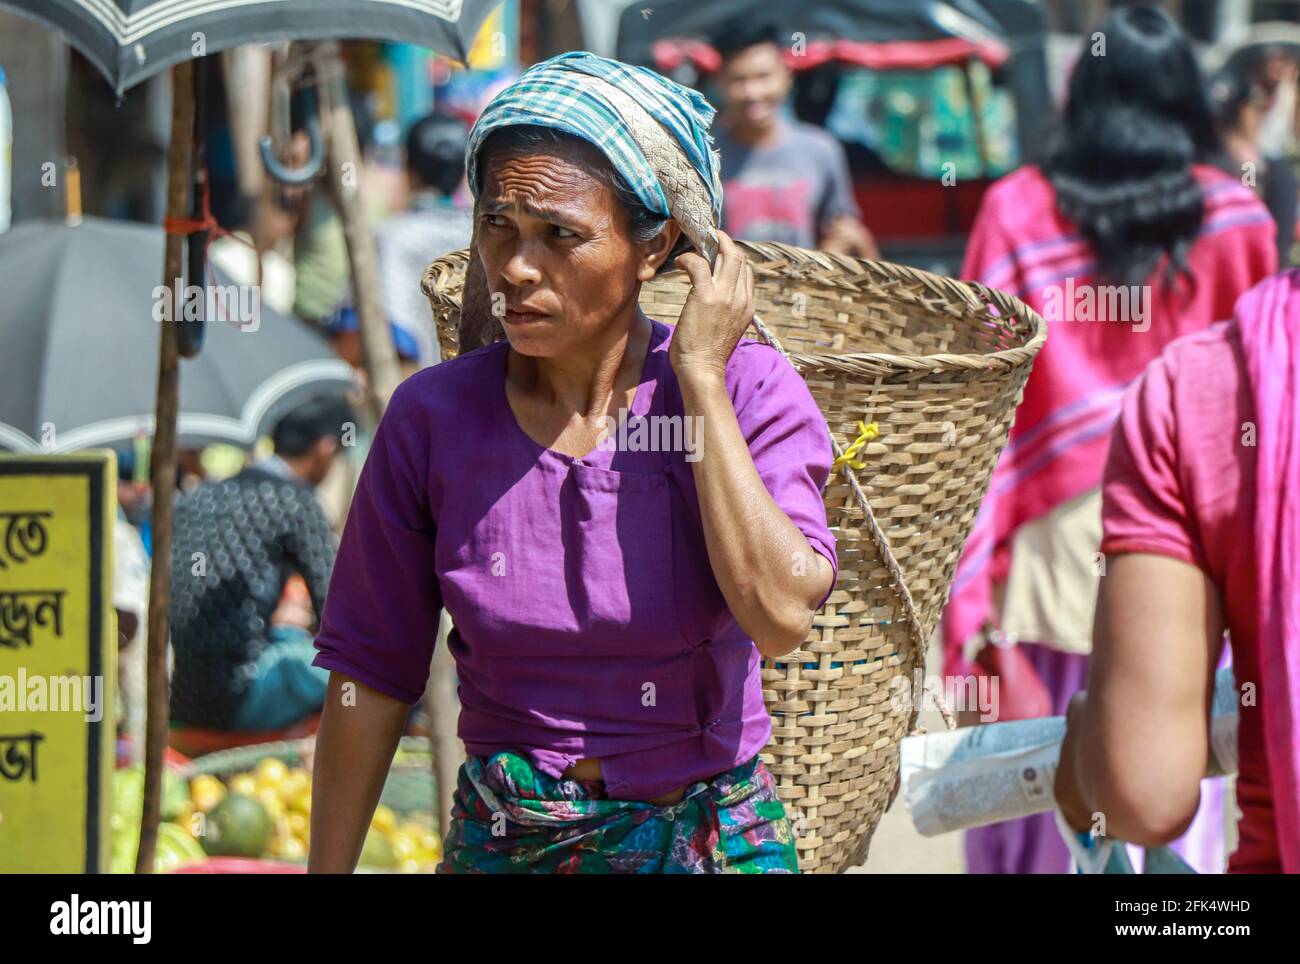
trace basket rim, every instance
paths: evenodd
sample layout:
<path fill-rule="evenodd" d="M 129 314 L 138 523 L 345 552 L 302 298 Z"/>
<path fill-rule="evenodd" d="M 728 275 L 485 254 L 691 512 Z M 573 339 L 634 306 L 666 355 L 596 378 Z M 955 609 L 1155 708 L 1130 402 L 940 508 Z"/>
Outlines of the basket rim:
<path fill-rule="evenodd" d="M 988 352 L 904 354 L 881 352 L 851 352 L 831 353 L 788 351 L 789 358 L 805 371 L 830 371 L 882 377 L 892 374 L 910 376 L 943 372 L 989 370 L 1015 368 L 1033 359 L 1046 342 L 1048 326 L 1042 316 L 1017 297 L 974 281 L 954 279 L 914 267 L 888 262 L 802 248 L 778 242 L 754 242 L 737 239 L 736 244 L 761 259 L 777 259 L 822 270 L 860 271 L 865 268 L 883 276 L 918 282 L 951 295 L 953 303 L 962 302 L 975 309 L 991 305 L 1016 322 L 1007 328 L 1026 336 L 1023 344 Z M 448 252 L 428 265 L 420 287 L 432 305 L 448 311 L 459 311 L 460 301 L 447 292 L 464 284 L 461 269 L 469 262 L 469 247 Z M 686 274 L 676 269 L 660 277 Z"/>

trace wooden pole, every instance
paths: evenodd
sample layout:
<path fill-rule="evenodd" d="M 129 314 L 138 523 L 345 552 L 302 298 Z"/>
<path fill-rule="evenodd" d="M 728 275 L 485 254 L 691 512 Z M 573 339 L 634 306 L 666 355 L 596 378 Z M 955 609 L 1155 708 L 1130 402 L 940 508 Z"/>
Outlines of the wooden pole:
<path fill-rule="evenodd" d="M 339 209 L 348 250 L 354 301 L 359 323 L 362 355 L 374 417 L 377 423 L 402 378 L 387 313 L 383 305 L 375 241 L 369 225 L 360 188 L 362 158 L 347 92 L 344 67 L 337 42 L 316 44 L 312 53 L 324 113 L 329 117 L 326 162 L 329 167 L 328 183 Z M 463 753 L 456 734 L 457 707 L 450 660 L 446 655 L 444 637 L 442 658 L 433 659 L 429 684 L 431 745 L 434 753 L 434 776 L 438 787 L 440 836 L 445 840 L 450 811 L 450 797 Z"/>
<path fill-rule="evenodd" d="M 362 161 L 355 125 L 347 95 L 344 67 L 337 42 L 316 44 L 314 58 L 323 111 L 329 118 L 326 162 L 329 166 L 328 183 L 340 211 L 349 258 L 354 301 L 359 323 L 363 363 L 377 420 L 402 378 L 389 323 L 382 299 L 375 241 L 368 222 L 360 188 Z"/>
<path fill-rule="evenodd" d="M 153 872 L 157 831 L 161 818 L 162 767 L 169 723 L 169 698 L 166 660 L 169 631 L 173 513 L 176 472 L 176 437 L 179 385 L 177 321 L 160 325 L 160 346 L 154 436 L 150 467 L 152 498 L 152 554 L 148 622 L 147 677 L 147 716 L 144 761 L 145 767 L 144 795 L 136 873 Z M 187 60 L 173 68 L 172 128 L 168 167 L 167 217 L 186 218 L 189 210 L 190 167 L 194 117 L 194 64 Z M 182 276 L 184 236 L 167 233 L 162 282 L 174 298 L 171 318 L 181 318 L 180 286 L 176 281 Z"/>
<path fill-rule="evenodd" d="M 444 610 L 441 616 L 438 636 L 432 660 L 430 680 L 426 692 L 426 705 L 428 712 L 438 810 L 438 832 L 441 840 L 445 841 L 449 831 L 454 792 L 456 788 L 459 769 L 465 758 L 464 748 L 458 737 L 457 730 L 459 703 L 454 682 L 454 661 L 448 649 L 448 639 L 452 624 L 449 614 Z"/>
<path fill-rule="evenodd" d="M 269 129 L 270 87 L 273 54 L 267 46 L 249 44 L 224 51 L 221 56 L 224 70 L 227 105 L 227 120 L 230 128 L 239 194 L 246 198 L 255 199 L 261 196 L 266 177 L 260 156 L 259 139 Z"/>

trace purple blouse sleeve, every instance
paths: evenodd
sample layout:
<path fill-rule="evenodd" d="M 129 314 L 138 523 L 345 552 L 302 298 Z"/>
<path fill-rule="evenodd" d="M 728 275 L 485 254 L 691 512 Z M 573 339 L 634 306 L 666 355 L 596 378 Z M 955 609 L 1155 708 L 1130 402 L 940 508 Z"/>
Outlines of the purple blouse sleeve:
<path fill-rule="evenodd" d="M 833 463 L 831 443 L 823 415 L 802 377 L 778 352 L 768 346 L 743 341 L 732 358 L 738 362 L 732 396 L 740 426 L 757 470 L 772 498 L 806 537 L 813 548 L 830 562 L 834 575 L 830 588 L 819 604 L 824 605 L 838 578 L 836 543 L 828 525 L 822 493 Z"/>
<path fill-rule="evenodd" d="M 420 430 L 421 416 L 409 414 L 409 381 L 397 390 L 380 422 L 355 489 L 332 575 L 315 645 L 318 651 L 314 664 L 343 674 L 396 699 L 413 705 L 424 693 L 438 630 L 442 599 L 435 569 L 435 526 L 429 503 L 427 435 Z"/>

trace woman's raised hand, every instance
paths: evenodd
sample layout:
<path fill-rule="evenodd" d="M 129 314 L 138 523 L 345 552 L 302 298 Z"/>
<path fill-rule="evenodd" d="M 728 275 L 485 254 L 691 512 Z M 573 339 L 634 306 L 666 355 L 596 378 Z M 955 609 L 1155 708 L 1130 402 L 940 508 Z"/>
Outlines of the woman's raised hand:
<path fill-rule="evenodd" d="M 724 377 L 727 362 L 753 316 L 753 272 L 745 255 L 725 232 L 718 231 L 719 253 L 712 270 L 705 259 L 696 252 L 683 253 L 674 262 L 689 275 L 693 287 L 684 305 L 670 344 L 670 359 L 679 377 L 698 374 Z"/>

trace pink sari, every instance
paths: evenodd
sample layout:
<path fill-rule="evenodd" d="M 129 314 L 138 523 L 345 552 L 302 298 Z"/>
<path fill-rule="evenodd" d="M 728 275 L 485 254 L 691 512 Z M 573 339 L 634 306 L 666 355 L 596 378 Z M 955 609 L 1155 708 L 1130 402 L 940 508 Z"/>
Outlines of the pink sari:
<path fill-rule="evenodd" d="M 1258 571 L 1258 653 L 1268 693 L 1261 705 L 1279 851 L 1284 873 L 1300 873 L 1300 497 L 1300 270 L 1290 270 L 1253 289 L 1238 305 L 1237 318 L 1258 424 L 1254 538 Z"/>

